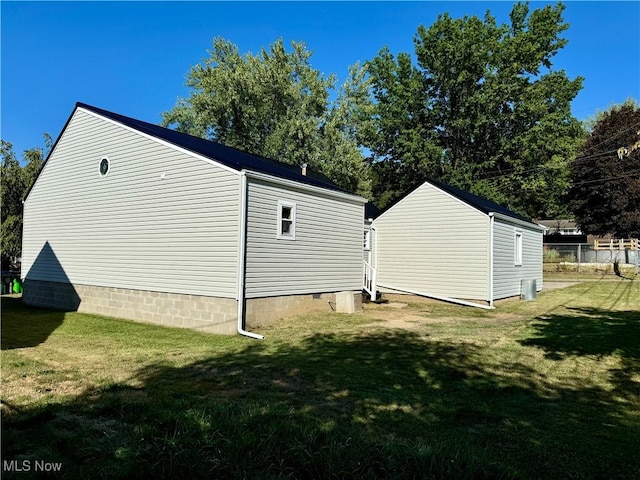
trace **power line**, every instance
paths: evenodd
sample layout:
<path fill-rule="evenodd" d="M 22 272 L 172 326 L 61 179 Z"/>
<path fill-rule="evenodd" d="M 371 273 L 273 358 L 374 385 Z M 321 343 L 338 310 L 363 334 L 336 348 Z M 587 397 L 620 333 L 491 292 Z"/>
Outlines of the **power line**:
<path fill-rule="evenodd" d="M 486 173 L 499 173 L 499 175 L 487 177 L 479 178 L 479 180 L 494 180 L 517 174 L 530 173 L 540 170 L 551 168 L 558 168 L 562 166 L 569 166 L 576 163 L 599 157 L 606 156 L 617 153 L 617 150 L 610 150 L 608 151 L 586 156 L 578 157 L 574 159 L 566 161 L 565 165 L 549 165 L 547 164 L 523 170 L 519 170 L 515 168 L 500 170 Z M 606 139 L 590 149 L 590 150 L 620 135 L 618 134 Z M 630 127 L 625 131 L 637 128 L 640 124 L 639 122 L 636 126 Z"/>
<path fill-rule="evenodd" d="M 610 155 L 611 153 L 615 153 L 615 151 L 608 151 L 610 152 L 605 152 L 586 157 L 582 157 L 569 161 L 564 164 L 547 164 L 522 170 L 515 169 L 515 168 L 502 171 L 507 173 L 502 173 L 499 175 L 488 177 L 479 178 L 478 180 L 483 180 L 494 181 L 506 177 L 519 174 L 533 173 L 534 172 L 546 169 L 553 169 L 565 167 L 570 165 L 578 161 L 583 161 L 602 156 Z"/>
<path fill-rule="evenodd" d="M 636 170 L 638 171 L 628 172 L 627 174 L 620 176 L 614 177 L 610 177 L 598 179 L 584 181 L 577 183 L 573 184 L 573 186 L 578 186 L 588 184 L 597 183 L 615 180 L 625 179 L 631 176 L 640 175 L 640 170 Z"/>
<path fill-rule="evenodd" d="M 592 150 L 599 146 L 624 134 L 631 130 L 634 130 L 640 127 L 640 122 L 637 123 L 623 130 L 612 136 L 605 139 L 601 142 L 591 147 L 586 151 L 591 150 Z"/>
<path fill-rule="evenodd" d="M 500 171 L 486 172 L 489 173 L 501 173 L 498 175 L 480 178 L 477 180 L 496 180 L 505 177 L 517 174 L 530 173 L 540 170 L 546 169 L 559 168 L 564 166 L 568 166 L 574 163 L 612 154 L 616 152 L 616 150 L 612 150 L 610 151 L 583 157 L 579 157 L 575 159 L 567 161 L 564 165 L 548 165 L 550 164 L 541 165 L 527 169 L 521 170 L 515 169 L 517 168 L 505 169 Z"/>
<path fill-rule="evenodd" d="M 477 180 L 494 180 L 515 174 L 530 173 L 540 170 L 550 168 L 557 168 L 561 166 L 559 164 L 558 167 L 551 165 L 542 165 L 530 168 L 531 169 L 519 170 L 515 168 L 485 172 L 488 174 L 496 173 L 499 175 L 480 178 Z M 586 151 L 590 151 L 632 130 L 634 130 L 640 127 L 640 122 L 639 122 L 613 135 L 606 138 L 599 143 L 588 148 Z M 587 155 L 575 158 L 566 162 L 565 166 L 595 158 L 612 154 L 617 153 L 617 150 L 611 150 L 609 151 L 603 152 L 591 155 Z"/>

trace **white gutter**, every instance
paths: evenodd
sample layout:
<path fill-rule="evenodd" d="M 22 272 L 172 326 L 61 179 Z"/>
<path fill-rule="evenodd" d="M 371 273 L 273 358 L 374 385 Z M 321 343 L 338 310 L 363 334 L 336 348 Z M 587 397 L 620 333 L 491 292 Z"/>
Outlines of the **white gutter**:
<path fill-rule="evenodd" d="M 247 181 L 246 170 L 240 172 L 240 226 L 239 241 L 237 298 L 238 305 L 237 310 L 237 330 L 239 334 L 252 338 L 260 340 L 264 339 L 263 335 L 250 332 L 244 329 L 244 318 L 245 314 L 244 310 L 245 302 L 245 278 L 246 256 L 246 240 L 247 218 Z"/>
<path fill-rule="evenodd" d="M 489 215 L 490 222 L 489 243 L 489 254 L 488 258 L 489 262 L 489 306 L 493 308 L 494 292 L 494 267 L 493 263 L 494 255 L 494 214 L 492 211 Z"/>
<path fill-rule="evenodd" d="M 291 188 L 313 192 L 314 193 L 337 198 L 363 204 L 368 202 L 368 200 L 357 195 L 321 187 L 304 183 L 294 180 L 285 179 L 262 173 L 248 170 L 241 171 L 249 177 L 266 182 Z"/>
<path fill-rule="evenodd" d="M 397 287 L 390 285 L 378 285 L 381 287 L 387 288 L 398 291 L 413 294 L 447 302 L 467 306 L 478 308 L 487 309 L 494 309 L 493 305 L 485 305 L 467 301 L 433 294 L 415 291 Z"/>
<path fill-rule="evenodd" d="M 545 228 L 536 223 L 526 221 L 522 220 L 509 216 L 496 212 L 490 212 L 489 215 L 501 220 L 515 224 L 525 227 L 531 228 L 537 230 L 543 231 Z"/>

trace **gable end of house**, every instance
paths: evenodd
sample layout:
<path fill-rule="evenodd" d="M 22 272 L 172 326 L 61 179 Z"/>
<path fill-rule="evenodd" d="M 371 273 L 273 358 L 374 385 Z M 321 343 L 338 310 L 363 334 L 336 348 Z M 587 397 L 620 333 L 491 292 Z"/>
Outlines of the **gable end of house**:
<path fill-rule="evenodd" d="M 215 142 L 190 135 L 157 125 L 98 108 L 81 102 L 77 102 L 73 111 L 59 134 L 34 183 L 26 194 L 25 201 L 34 187 L 40 174 L 47 164 L 49 159 L 55 151 L 60 139 L 76 113 L 80 111 L 118 125 L 130 131 L 176 150 L 217 166 L 238 175 L 243 170 L 271 177 L 275 180 L 291 182 L 301 188 L 309 188 L 319 192 L 324 190 L 327 195 L 336 194 L 343 197 L 350 197 L 365 204 L 366 199 L 341 189 L 322 174 L 310 171 L 306 174 L 297 166 L 258 156 Z"/>

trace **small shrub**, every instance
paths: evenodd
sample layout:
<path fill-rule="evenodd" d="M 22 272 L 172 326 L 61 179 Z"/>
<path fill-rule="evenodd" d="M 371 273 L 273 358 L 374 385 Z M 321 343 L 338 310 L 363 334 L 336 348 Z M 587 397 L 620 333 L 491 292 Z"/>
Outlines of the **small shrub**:
<path fill-rule="evenodd" d="M 553 263 L 557 262 L 559 257 L 559 253 L 557 250 L 553 249 L 545 249 L 543 252 L 543 262 L 548 263 Z"/>

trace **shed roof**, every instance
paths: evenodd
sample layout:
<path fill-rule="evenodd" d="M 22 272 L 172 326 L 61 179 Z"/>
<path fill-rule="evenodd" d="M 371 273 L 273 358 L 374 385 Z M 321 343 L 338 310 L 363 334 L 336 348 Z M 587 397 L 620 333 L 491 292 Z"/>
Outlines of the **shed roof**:
<path fill-rule="evenodd" d="M 485 198 L 473 194 L 456 187 L 435 180 L 429 179 L 403 196 L 392 205 L 376 213 L 375 218 L 379 217 L 411 193 L 421 187 L 426 183 L 432 185 L 485 214 L 493 213 L 497 213 L 522 221 L 536 225 L 532 220 L 521 215 L 505 207 Z"/>
<path fill-rule="evenodd" d="M 83 103 L 77 102 L 75 107 L 84 109 L 110 119 L 153 137 L 160 139 L 220 163 L 239 172 L 244 169 L 263 173 L 277 177 L 295 181 L 306 184 L 338 191 L 349 193 L 337 186 L 325 176 L 317 172 L 307 171 L 307 175 L 302 175 L 300 167 L 283 163 L 278 161 L 255 155 L 212 141 L 204 139 L 105 110 Z"/>
<path fill-rule="evenodd" d="M 445 184 L 441 182 L 433 180 L 428 180 L 428 182 L 464 202 L 486 214 L 493 213 L 497 213 L 523 221 L 533 223 L 531 219 L 523 216 L 497 203 L 485 198 L 473 194 L 453 186 Z"/>

